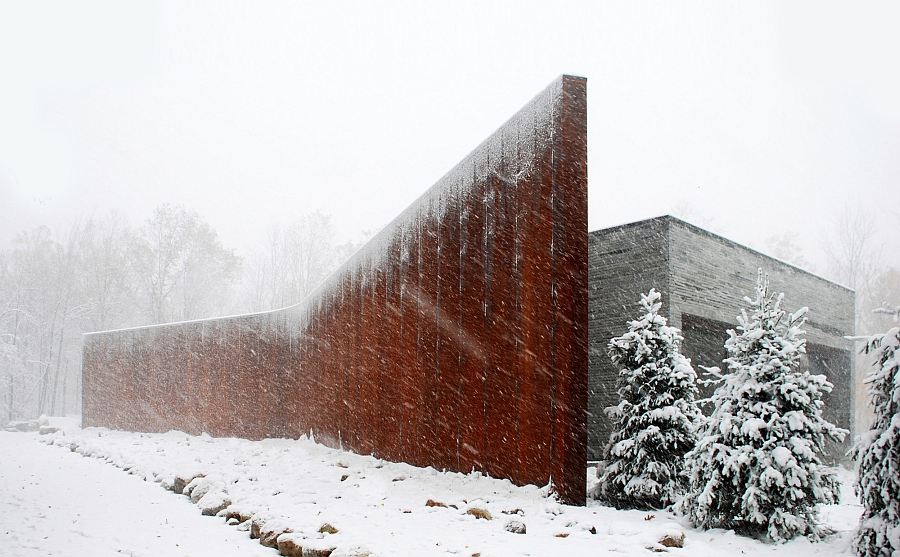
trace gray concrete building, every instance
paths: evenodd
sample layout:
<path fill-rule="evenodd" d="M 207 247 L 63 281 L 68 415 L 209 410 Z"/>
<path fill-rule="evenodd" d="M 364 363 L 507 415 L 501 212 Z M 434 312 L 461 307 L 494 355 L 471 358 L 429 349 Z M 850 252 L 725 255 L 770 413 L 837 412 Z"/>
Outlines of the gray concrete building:
<path fill-rule="evenodd" d="M 665 216 L 589 233 L 589 359 L 588 456 L 590 460 L 600 460 L 611 431 L 611 423 L 603 409 L 618 403 L 616 388 L 617 370 L 607 355 L 607 345 L 610 339 L 627 331 L 627 322 L 638 317 L 640 294 L 655 288 L 663 295 L 661 314 L 668 318 L 670 325 L 681 328 L 684 338 L 682 352 L 691 359 L 699 375 L 703 366 L 725 367 L 721 362 L 726 356 L 724 346 L 728 330 L 737 327 L 736 317 L 747 304 L 742 298 L 754 297 L 758 268 L 768 274 L 772 292 L 784 292 L 783 308 L 790 313 L 805 305 L 809 308 L 806 325 L 807 355 L 803 363 L 814 373 L 823 373 L 834 386 L 833 391 L 824 397 L 824 417 L 840 427 L 851 430 L 853 391 L 853 346 L 843 337 L 854 334 L 854 291 L 670 216 Z M 850 445 L 849 437 L 842 445 L 829 444 L 825 461 L 839 462 Z M 701 391 L 701 396 L 708 396 L 710 387 Z"/>

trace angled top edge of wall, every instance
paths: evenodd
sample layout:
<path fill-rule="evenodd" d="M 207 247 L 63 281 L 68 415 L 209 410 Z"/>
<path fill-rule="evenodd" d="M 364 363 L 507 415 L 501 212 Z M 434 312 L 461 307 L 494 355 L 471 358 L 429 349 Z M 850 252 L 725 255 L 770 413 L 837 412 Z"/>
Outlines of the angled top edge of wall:
<path fill-rule="evenodd" d="M 543 150 L 554 147 L 562 138 L 559 132 L 563 113 L 574 114 L 583 119 L 586 115 L 586 78 L 564 74 L 559 76 L 486 139 L 342 264 L 302 300 L 292 306 L 264 311 L 110 330 L 83 333 L 85 342 L 92 341 L 91 337 L 102 334 L 170 327 L 185 324 L 248 318 L 271 314 L 282 314 L 301 321 L 303 315 L 321 301 L 323 294 L 340 282 L 342 277 L 366 266 L 376 265 L 389 247 L 390 240 L 401 234 L 405 226 L 411 226 L 423 211 L 441 214 L 446 208 L 450 196 L 471 185 L 474 180 L 495 173 L 503 160 L 525 161 L 512 176 L 500 176 L 501 180 L 516 181 L 531 171 L 534 159 Z M 586 131 L 586 121 L 574 122 Z M 571 98 L 573 90 L 579 98 Z M 531 141 L 524 140 L 530 135 Z M 578 103 L 582 106 L 571 106 Z"/>

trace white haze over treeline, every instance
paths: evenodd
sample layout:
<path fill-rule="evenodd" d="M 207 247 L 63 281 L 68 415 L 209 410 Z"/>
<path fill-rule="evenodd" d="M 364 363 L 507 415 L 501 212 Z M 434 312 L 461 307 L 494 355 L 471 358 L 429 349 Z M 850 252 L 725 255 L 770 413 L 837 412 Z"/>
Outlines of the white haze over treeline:
<path fill-rule="evenodd" d="M 41 226 L 16 234 L 9 248 L 0 251 L 0 423 L 45 414 L 60 415 L 80 411 L 81 341 L 82 333 L 277 309 L 300 301 L 361 244 L 342 242 L 329 216 L 317 211 L 300 217 L 287 226 L 271 225 L 251 258 L 242 258 L 220 240 L 218 232 L 199 214 L 180 206 L 162 205 L 144 223 L 133 223 L 116 211 L 79 220 L 60 233 Z M 871 313 L 880 304 L 900 301 L 900 267 L 884 266 L 872 237 L 874 224 L 869 216 L 847 210 L 839 216 L 834 234 L 828 237 L 829 277 L 846 284 L 857 286 L 858 334 L 884 331 L 891 321 L 884 315 Z M 770 238 L 771 254 L 803 266 L 804 258 L 790 236 Z"/>
<path fill-rule="evenodd" d="M 178 206 L 162 205 L 143 223 L 132 224 L 120 213 L 114 212 L 77 221 L 59 234 L 42 225 L 14 236 L 11 247 L 0 252 L 0 423 L 46 414 L 57 415 L 80 411 L 81 349 L 82 333 L 277 309 L 300 301 L 359 245 L 337 242 L 337 233 L 328 216 L 317 212 L 302 216 L 286 227 L 275 225 L 269 228 L 267 242 L 259 246 L 255 257 L 245 260 L 223 245 L 216 231 L 197 213 Z"/>
<path fill-rule="evenodd" d="M 826 2 L 730 4 L 565 1 L 478 3 L 110 2 L 0 3 L 0 325 L 0 420 L 78 411 L 81 332 L 273 308 L 293 303 L 373 231 L 386 224 L 562 71 L 588 77 L 589 227 L 593 230 L 668 213 L 856 289 L 859 333 L 885 330 L 887 317 L 872 316 L 872 307 L 900 303 L 900 77 L 900 36 L 894 31 L 900 7 L 887 1 L 856 5 Z"/>
<path fill-rule="evenodd" d="M 900 8 L 896 3 L 764 2 L 750 4 L 563 1 L 559 2 L 265 2 L 0 3 L 0 242 L 41 223 L 60 230 L 76 219 L 115 208 L 139 223 L 164 202 L 199 211 L 237 253 L 248 257 L 271 223 L 286 223 L 316 209 L 330 215 L 346 240 L 386 224 L 561 72 L 588 77 L 589 227 L 593 230 L 672 212 L 751 247 L 764 248 L 768 236 L 790 234 L 820 272 L 826 265 L 819 244 L 842 206 L 858 204 L 879 221 L 879 237 L 893 257 L 900 257 L 895 234 L 900 196 L 900 80 L 900 36 L 894 31 Z"/>

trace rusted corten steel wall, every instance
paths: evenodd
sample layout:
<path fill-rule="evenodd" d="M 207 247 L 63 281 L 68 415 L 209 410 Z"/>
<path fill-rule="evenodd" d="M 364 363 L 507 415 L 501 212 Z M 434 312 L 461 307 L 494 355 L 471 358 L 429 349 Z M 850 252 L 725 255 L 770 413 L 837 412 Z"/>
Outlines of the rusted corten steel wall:
<path fill-rule="evenodd" d="M 585 503 L 587 342 L 586 79 L 562 75 L 366 245 L 299 305 L 272 312 L 85 335 L 84 349 L 83 425 L 153 432 L 172 430 L 249 438 L 296 437 L 311 432 L 324 443 L 391 460 L 463 472 L 475 470 L 519 484 L 553 482 L 564 502 Z"/>

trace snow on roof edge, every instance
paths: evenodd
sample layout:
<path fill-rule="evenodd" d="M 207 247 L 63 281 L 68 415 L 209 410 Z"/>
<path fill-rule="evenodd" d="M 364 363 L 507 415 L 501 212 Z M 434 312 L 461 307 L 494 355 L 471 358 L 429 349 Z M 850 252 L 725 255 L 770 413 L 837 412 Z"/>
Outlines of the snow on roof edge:
<path fill-rule="evenodd" d="M 617 225 L 588 232 L 590 236 L 610 231 L 616 229 L 622 229 L 654 221 L 662 221 L 667 220 L 671 222 L 675 222 L 688 227 L 694 231 L 726 242 L 761 256 L 775 261 L 798 271 L 834 285 L 855 294 L 855 290 L 834 280 L 822 276 L 818 274 L 776 257 L 760 251 L 693 224 L 670 214 L 666 214 L 658 216 Z"/>

